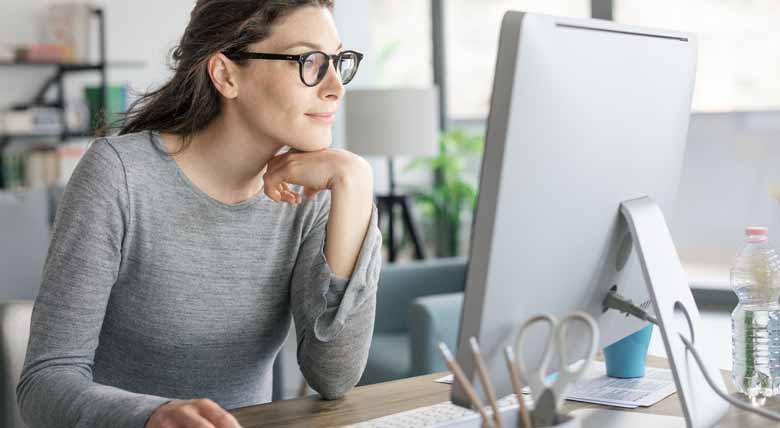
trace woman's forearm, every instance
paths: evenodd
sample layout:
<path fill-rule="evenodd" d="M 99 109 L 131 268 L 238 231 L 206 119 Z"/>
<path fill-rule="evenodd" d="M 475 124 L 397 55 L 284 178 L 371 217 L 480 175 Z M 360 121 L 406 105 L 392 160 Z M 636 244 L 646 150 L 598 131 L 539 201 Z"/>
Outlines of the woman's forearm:
<path fill-rule="evenodd" d="M 346 173 L 335 179 L 331 189 L 331 205 L 326 232 L 325 255 L 332 272 L 339 277 L 349 278 L 353 271 L 369 225 L 373 208 L 373 180 L 370 167 L 367 162 L 362 161 L 354 170 Z"/>

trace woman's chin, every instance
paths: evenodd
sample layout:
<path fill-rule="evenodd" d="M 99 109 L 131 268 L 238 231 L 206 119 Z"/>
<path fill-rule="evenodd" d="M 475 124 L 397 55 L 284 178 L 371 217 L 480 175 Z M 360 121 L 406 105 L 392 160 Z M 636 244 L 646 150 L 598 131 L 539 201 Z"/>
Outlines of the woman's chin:
<path fill-rule="evenodd" d="M 290 147 L 300 151 L 306 152 L 310 152 L 322 150 L 329 148 L 331 145 L 331 140 L 324 140 L 322 141 L 312 141 L 298 144 L 290 145 Z"/>

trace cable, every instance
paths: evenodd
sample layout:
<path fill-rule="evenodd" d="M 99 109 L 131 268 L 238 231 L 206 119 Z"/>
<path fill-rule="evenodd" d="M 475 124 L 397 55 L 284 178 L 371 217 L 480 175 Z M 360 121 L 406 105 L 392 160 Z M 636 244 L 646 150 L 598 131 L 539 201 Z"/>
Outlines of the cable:
<path fill-rule="evenodd" d="M 631 315 L 642 320 L 651 322 L 656 325 L 660 325 L 657 319 L 640 307 L 635 305 L 631 300 L 626 298 L 618 293 L 614 290 L 610 290 L 602 303 L 604 310 L 613 309 L 625 314 L 626 316 Z"/>
<path fill-rule="evenodd" d="M 733 397 L 719 388 L 714 382 L 707 371 L 700 357 L 698 352 L 692 344 L 682 334 L 678 334 L 685 345 L 687 349 L 691 352 L 707 382 L 712 389 L 722 398 L 731 404 L 743 410 L 757 414 L 777 422 L 780 422 L 780 414 L 756 407 L 748 403 Z"/>
<path fill-rule="evenodd" d="M 745 411 L 759 415 L 776 422 L 780 422 L 780 413 L 770 411 L 754 406 L 747 402 L 734 398 L 717 386 L 710 376 L 704 365 L 698 352 L 691 342 L 690 342 L 683 334 L 677 333 L 687 350 L 690 351 L 710 388 L 720 397 L 731 404 Z M 640 319 L 659 325 L 658 320 L 639 307 L 633 304 L 634 303 L 620 295 L 613 290 L 609 292 L 603 303 L 605 310 L 610 309 L 616 310 L 627 315 L 632 315 Z"/>

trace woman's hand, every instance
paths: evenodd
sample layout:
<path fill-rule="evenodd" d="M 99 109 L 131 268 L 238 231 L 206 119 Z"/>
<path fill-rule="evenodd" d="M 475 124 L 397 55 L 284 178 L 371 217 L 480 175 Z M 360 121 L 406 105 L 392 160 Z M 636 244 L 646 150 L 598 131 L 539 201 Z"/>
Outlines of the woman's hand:
<path fill-rule="evenodd" d="M 209 399 L 196 399 L 194 400 L 174 400 L 159 407 L 151 416 L 145 428 L 188 428 L 192 427 L 205 428 L 242 428 L 234 416 Z"/>
<path fill-rule="evenodd" d="M 309 197 L 323 190 L 331 190 L 331 203 L 326 233 L 330 238 L 325 241 L 325 255 L 333 273 L 341 278 L 349 278 L 352 273 L 367 230 L 372 213 L 373 195 L 373 178 L 370 165 L 363 158 L 345 150 L 330 148 L 312 152 L 300 152 L 292 151 L 276 156 L 269 161 L 264 179 L 265 192 L 272 200 L 293 203 L 301 203 L 301 195 L 290 190 L 288 184 L 304 186 L 304 196 Z"/>
<path fill-rule="evenodd" d="M 310 197 L 322 190 L 333 190 L 348 181 L 352 183 L 372 183 L 371 168 L 363 158 L 345 150 L 330 148 L 311 152 L 302 152 L 293 150 L 274 157 L 269 161 L 264 178 L 264 190 L 267 196 L 276 201 L 292 203 L 301 203 L 302 195 L 292 191 L 288 185 L 299 185 L 304 187 L 304 197 Z"/>

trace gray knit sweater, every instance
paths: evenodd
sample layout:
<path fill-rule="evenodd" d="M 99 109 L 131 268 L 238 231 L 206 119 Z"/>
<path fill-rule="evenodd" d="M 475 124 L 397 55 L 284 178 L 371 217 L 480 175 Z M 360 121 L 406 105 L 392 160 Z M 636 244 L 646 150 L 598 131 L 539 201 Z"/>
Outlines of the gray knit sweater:
<path fill-rule="evenodd" d="M 30 340 L 16 396 L 24 419 L 31 428 L 83 427 L 142 428 L 155 409 L 171 399 L 210 398 L 228 410 L 271 400 L 272 365 L 294 318 L 298 340 L 298 363 L 309 384 L 327 399 L 342 397 L 358 381 L 365 366 L 374 324 L 376 290 L 381 263 L 381 240 L 375 208 L 352 278 L 339 278 L 331 272 L 323 252 L 330 202 L 330 192 L 324 191 L 296 206 L 272 201 L 263 192 L 239 204 L 220 203 L 193 185 L 166 152 L 157 133 L 145 132 L 98 140 L 90 146 L 68 183 L 57 213 L 40 289 L 33 311 Z"/>

